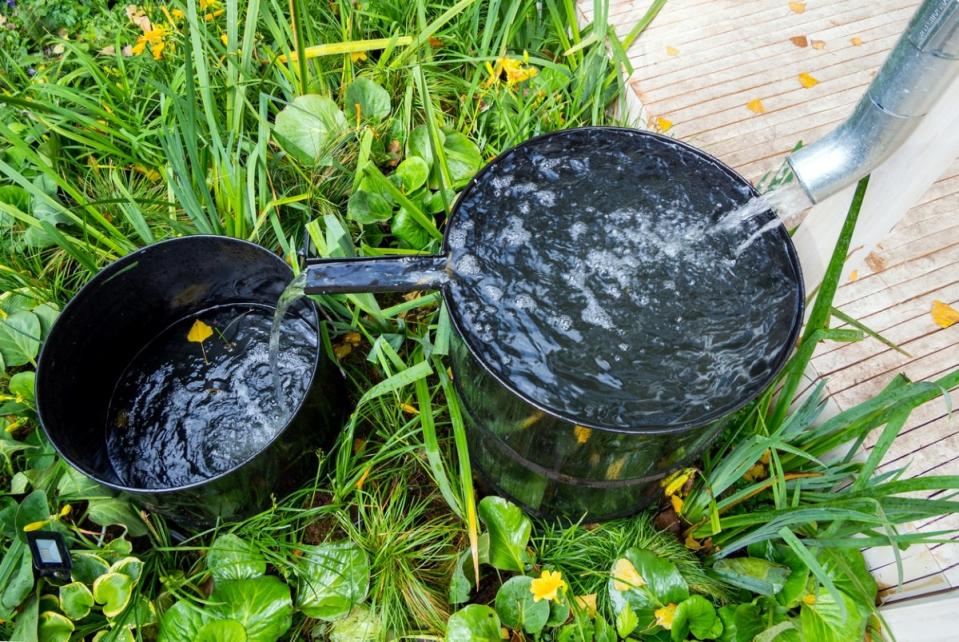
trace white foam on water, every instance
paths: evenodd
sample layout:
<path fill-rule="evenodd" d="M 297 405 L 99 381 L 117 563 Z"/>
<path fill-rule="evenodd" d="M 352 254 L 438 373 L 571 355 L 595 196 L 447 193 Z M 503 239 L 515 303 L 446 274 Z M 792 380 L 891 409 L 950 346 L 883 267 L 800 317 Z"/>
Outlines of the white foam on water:
<path fill-rule="evenodd" d="M 463 255 L 457 262 L 455 269 L 457 273 L 463 276 L 475 276 L 480 274 L 480 267 L 476 257 L 470 254 Z"/>
<path fill-rule="evenodd" d="M 522 220 L 517 217 L 513 216 L 507 219 L 508 226 L 504 232 L 504 239 L 506 243 L 513 246 L 524 245 L 530 240 L 531 234 L 525 228 Z"/>

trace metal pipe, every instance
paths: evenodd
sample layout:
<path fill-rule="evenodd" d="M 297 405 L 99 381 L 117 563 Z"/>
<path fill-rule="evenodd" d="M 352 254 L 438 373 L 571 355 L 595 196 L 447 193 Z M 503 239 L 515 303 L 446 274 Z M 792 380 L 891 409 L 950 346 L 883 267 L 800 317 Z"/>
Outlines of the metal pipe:
<path fill-rule="evenodd" d="M 959 74 L 959 0 L 926 0 L 919 8 L 851 116 L 839 127 L 821 139 L 793 153 L 787 159 L 797 179 L 813 203 L 818 202 L 864 177 L 891 155 L 908 137 L 920 121 Z"/>

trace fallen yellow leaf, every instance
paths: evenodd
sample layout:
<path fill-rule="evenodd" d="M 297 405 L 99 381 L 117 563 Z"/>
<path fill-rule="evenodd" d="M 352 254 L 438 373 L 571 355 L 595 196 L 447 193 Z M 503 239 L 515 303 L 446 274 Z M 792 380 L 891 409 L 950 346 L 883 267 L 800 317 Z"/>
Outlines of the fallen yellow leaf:
<path fill-rule="evenodd" d="M 849 279 L 848 277 L 849 282 L 854 282 L 858 280 L 858 272 L 857 270 L 853 270 L 849 275 Z"/>
<path fill-rule="evenodd" d="M 806 2 L 789 2 L 788 5 L 791 11 L 795 13 L 800 14 L 804 13 L 806 9 Z"/>
<path fill-rule="evenodd" d="M 630 560 L 625 558 L 621 558 L 615 562 L 612 570 L 613 588 L 620 592 L 624 592 L 634 588 L 645 586 L 647 582 L 639 573 Z"/>
<path fill-rule="evenodd" d="M 684 543 L 687 549 L 695 551 L 702 549 L 702 544 L 697 540 L 689 533 L 687 533 Z"/>
<path fill-rule="evenodd" d="M 863 40 L 858 36 L 855 36 L 850 39 L 850 41 L 853 46 L 860 46 L 863 44 Z"/>
<path fill-rule="evenodd" d="M 686 468 L 675 471 L 660 481 L 660 485 L 664 490 L 664 495 L 669 497 L 679 492 L 684 487 L 687 482 L 696 472 L 696 468 Z"/>
<path fill-rule="evenodd" d="M 188 333 L 187 338 L 189 342 L 203 343 L 207 339 L 213 334 L 212 328 L 201 320 L 195 320 Z"/>
<path fill-rule="evenodd" d="M 580 596 L 575 596 L 575 600 L 578 607 L 584 610 L 590 618 L 595 617 L 597 610 L 597 595 L 594 593 Z"/>
<path fill-rule="evenodd" d="M 948 304 L 940 300 L 934 300 L 932 304 L 931 315 L 934 322 L 941 327 L 947 328 L 959 322 L 959 312 Z"/>
<path fill-rule="evenodd" d="M 684 503 L 683 499 L 677 495 L 671 495 L 670 498 L 673 510 L 678 514 L 680 514 L 682 510 Z"/>
<path fill-rule="evenodd" d="M 748 102 L 746 106 L 749 110 L 757 114 L 765 113 L 765 107 L 760 99 L 755 99 Z"/>
<path fill-rule="evenodd" d="M 665 47 L 667 55 L 673 57 L 678 55 L 680 51 L 676 48 L 668 45 Z"/>
<path fill-rule="evenodd" d="M 753 466 L 742 476 L 745 481 L 757 481 L 766 477 L 766 467 L 760 463 Z"/>
<path fill-rule="evenodd" d="M 804 72 L 799 74 L 798 78 L 801 85 L 805 88 L 811 88 L 818 84 L 820 81 L 808 73 Z"/>
<path fill-rule="evenodd" d="M 826 44 L 825 41 L 821 40 L 812 40 L 810 44 L 815 49 L 820 50 L 824 48 Z"/>
<path fill-rule="evenodd" d="M 663 117 L 657 117 L 655 121 L 658 130 L 664 133 L 668 131 L 673 126 L 673 122 Z"/>
<path fill-rule="evenodd" d="M 362 490 L 363 486 L 369 475 L 371 471 L 371 467 L 367 467 L 359 479 L 356 484 L 356 490 Z"/>
<path fill-rule="evenodd" d="M 808 42 L 808 38 L 804 35 L 796 36 L 790 37 L 790 41 L 796 46 L 802 48 L 807 47 L 809 43 Z"/>
<path fill-rule="evenodd" d="M 413 415 L 419 414 L 418 409 L 410 404 L 405 404 L 405 403 L 400 406 L 405 413 Z"/>

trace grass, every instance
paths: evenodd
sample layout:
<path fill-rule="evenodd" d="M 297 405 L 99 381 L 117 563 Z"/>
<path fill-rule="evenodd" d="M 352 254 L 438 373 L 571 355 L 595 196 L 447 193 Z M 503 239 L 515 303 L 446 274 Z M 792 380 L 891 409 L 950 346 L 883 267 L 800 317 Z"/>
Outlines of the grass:
<path fill-rule="evenodd" d="M 457 131 L 476 143 L 484 160 L 540 132 L 588 124 L 620 124 L 613 110 L 624 96 L 625 52 L 666 3 L 658 0 L 622 40 L 608 27 L 608 4 L 597 0 L 594 23 L 581 26 L 573 0 L 362 1 L 223 0 L 209 21 L 205 3 L 191 0 L 142 5 L 151 21 L 169 26 L 162 55 L 122 53 L 143 34 L 118 7 L 99 6 L 82 38 L 32 31 L 0 52 L 0 190 L 0 234 L 0 287 L 61 305 L 103 265 L 145 244 L 183 234 L 214 233 L 249 239 L 278 252 L 294 264 L 307 238 L 322 256 L 435 251 L 450 202 L 451 172 L 442 137 Z M 316 299 L 329 321 L 323 335 L 326 350 L 346 371 L 353 414 L 332 449 L 317 453 L 316 478 L 259 514 L 180 540 L 159 515 L 125 516 L 144 529 L 134 551 L 146 564 L 140 589 L 163 612 L 179 597 L 202 602 L 211 595 L 205 552 L 216 534 L 232 531 L 253 543 L 269 562 L 271 572 L 295 584 L 299 552 L 327 540 L 353 540 L 370 556 L 370 604 L 390 635 L 442 636 L 452 606 L 447 599 L 452 568 L 465 550 L 479 563 L 481 542 L 464 422 L 444 364 L 451 329 L 439 297 L 349 295 Z M 828 324 L 835 312 L 829 283 L 822 290 L 778 399 L 771 390 L 746 411 L 732 434 L 705 457 L 702 475 L 685 499 L 682 515 L 691 533 L 730 554 L 757 540 L 795 531 L 822 546 L 848 545 L 852 534 L 864 535 L 861 543 L 936 541 L 934 535 L 900 535 L 889 525 L 955 509 L 951 501 L 900 498 L 905 492 L 956 487 L 956 479 L 906 480 L 875 473 L 877 460 L 820 464 L 824 453 L 880 427 L 887 447 L 904 417 L 896 409 L 929 400 L 957 383 L 954 373 L 931 385 L 896 381 L 879 399 L 812 428 L 818 401 L 790 408 L 804 366 L 819 340 L 841 338 Z M 675 561 L 693 590 L 722 602 L 729 590 L 705 572 L 702 560 L 643 516 L 595 527 L 536 524 L 531 545 L 540 565 L 561 569 L 575 594 L 603 593 L 607 569 L 629 547 L 647 547 Z M 345 215 L 349 196 L 364 180 L 395 190 L 388 177 L 418 125 L 424 125 L 437 163 L 442 207 L 419 224 L 429 232 L 419 247 L 404 246 L 385 225 L 360 225 Z M 290 156 L 271 134 L 277 113 L 305 93 L 320 93 L 342 104 L 346 87 L 360 75 L 384 86 L 393 103 L 389 118 L 356 124 L 330 143 L 331 164 L 305 164 Z M 4 487 L 22 473 L 32 487 L 47 489 L 52 508 L 72 501 L 77 512 L 64 520 L 77 548 L 98 551 L 121 538 L 120 520 L 97 524 L 83 502 L 95 503 L 97 489 L 84 486 L 69 493 L 53 491 L 67 471 L 42 442 L 32 414 L 25 425 L 3 442 Z M 513 86 L 487 70 L 504 57 L 527 61 L 538 73 L 529 83 Z M 744 485 L 741 477 L 769 451 L 775 451 L 767 479 Z M 305 638 L 326 627 L 298 614 L 286 638 Z M 349 355 L 335 356 L 353 332 L 361 339 Z M 6 554 L 20 541 L 0 534 Z M 849 217 L 843 238 L 847 244 L 856 216 Z M 58 44 L 63 53 L 46 56 L 43 49 Z M 13 629 L 0 623 L 0 638 Z"/>

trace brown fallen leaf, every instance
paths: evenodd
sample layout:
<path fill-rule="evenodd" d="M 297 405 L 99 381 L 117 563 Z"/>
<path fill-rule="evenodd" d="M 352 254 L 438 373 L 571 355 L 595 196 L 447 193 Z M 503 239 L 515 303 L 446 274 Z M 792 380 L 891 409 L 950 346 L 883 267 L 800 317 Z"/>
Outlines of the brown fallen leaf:
<path fill-rule="evenodd" d="M 761 100 L 757 98 L 748 102 L 746 106 L 749 110 L 757 114 L 765 113 L 765 108 Z"/>
<path fill-rule="evenodd" d="M 680 51 L 676 48 L 672 46 L 667 45 L 665 49 L 668 56 L 674 57 L 678 55 Z"/>
<path fill-rule="evenodd" d="M 655 119 L 655 123 L 658 130 L 663 133 L 667 132 L 673 126 L 673 122 L 663 117 L 658 117 Z"/>
<path fill-rule="evenodd" d="M 806 9 L 806 2 L 789 2 L 788 5 L 791 11 L 795 13 L 800 14 L 804 13 Z"/>
<path fill-rule="evenodd" d="M 797 47 L 803 48 L 808 46 L 808 38 L 804 35 L 796 36 L 790 37 L 790 41 Z"/>
<path fill-rule="evenodd" d="M 826 45 L 825 41 L 821 40 L 812 40 L 810 44 L 815 49 L 819 50 L 824 49 Z"/>
<path fill-rule="evenodd" d="M 863 40 L 858 36 L 855 36 L 850 39 L 850 43 L 854 46 L 860 46 L 863 44 Z"/>
<path fill-rule="evenodd" d="M 813 87 L 819 83 L 819 80 L 814 77 L 808 73 L 804 72 L 799 74 L 798 78 L 800 83 L 803 87 L 808 89 Z"/>
<path fill-rule="evenodd" d="M 940 300 L 934 300 L 931 309 L 931 315 L 934 322 L 942 328 L 947 328 L 959 322 L 959 311 L 948 304 Z"/>
<path fill-rule="evenodd" d="M 130 4 L 125 7 L 125 12 L 129 20 L 138 27 L 145 33 L 153 30 L 152 24 L 141 8 L 132 4 Z"/>

